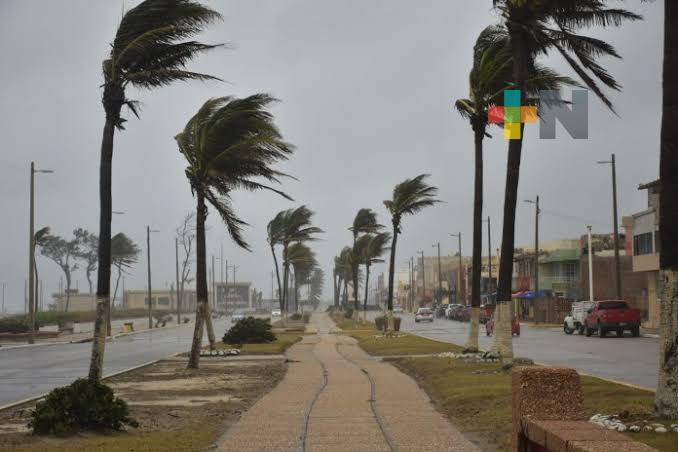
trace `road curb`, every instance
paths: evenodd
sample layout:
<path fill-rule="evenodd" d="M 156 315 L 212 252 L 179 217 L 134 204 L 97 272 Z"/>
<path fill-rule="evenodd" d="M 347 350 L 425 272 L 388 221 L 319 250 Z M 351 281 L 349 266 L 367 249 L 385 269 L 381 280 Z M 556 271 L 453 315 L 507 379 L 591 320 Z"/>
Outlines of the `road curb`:
<path fill-rule="evenodd" d="M 585 376 L 602 380 L 607 382 L 616 384 L 624 386 L 631 388 L 645 391 L 655 393 L 655 389 L 650 388 L 645 386 L 629 383 L 595 375 L 580 371 L 581 370 L 573 369 L 580 375 Z M 544 363 L 535 361 L 534 364 L 544 367 L 552 367 L 550 368 L 558 367 L 562 367 L 562 366 Z"/>

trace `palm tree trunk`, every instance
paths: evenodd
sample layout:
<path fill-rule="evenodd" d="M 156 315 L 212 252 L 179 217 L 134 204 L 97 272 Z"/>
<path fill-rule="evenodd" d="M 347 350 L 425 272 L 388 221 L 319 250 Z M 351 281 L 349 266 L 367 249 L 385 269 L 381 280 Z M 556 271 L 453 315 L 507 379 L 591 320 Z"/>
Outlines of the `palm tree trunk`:
<path fill-rule="evenodd" d="M 353 288 L 354 306 L 354 310 L 357 316 L 359 311 L 360 305 L 359 307 L 358 294 L 358 282 L 359 264 L 357 263 L 357 257 L 352 255 L 352 260 L 356 261 L 352 263 L 352 274 Z M 357 234 L 354 233 L 353 238 L 353 251 L 355 248 L 357 238 Z"/>
<path fill-rule="evenodd" d="M 388 298 L 387 299 L 387 328 L 389 332 L 393 330 L 393 303 L 394 281 L 395 260 L 396 252 L 397 238 L 399 227 L 399 221 L 394 218 L 393 221 L 393 233 L 389 266 Z"/>
<path fill-rule="evenodd" d="M 274 245 L 271 245 L 271 250 L 273 257 L 275 269 L 278 288 L 278 294 L 279 302 L 281 313 L 282 313 L 284 307 L 283 304 L 283 299 L 282 295 L 283 295 L 282 291 L 280 275 L 278 262 L 277 261 L 277 257 L 275 251 Z"/>
<path fill-rule="evenodd" d="M 347 308 L 348 306 L 348 280 L 346 279 L 344 279 L 344 283 L 343 302 L 344 308 Z"/>
<path fill-rule="evenodd" d="M 295 270 L 294 277 L 294 290 L 295 298 L 295 312 L 299 312 L 299 283 L 297 277 L 297 273 Z"/>
<path fill-rule="evenodd" d="M 208 338 L 210 350 L 215 350 L 215 336 L 212 319 L 212 310 L 208 301 L 207 303 L 205 317 L 205 323 L 207 331 Z"/>
<path fill-rule="evenodd" d="M 204 323 L 207 319 L 208 312 L 207 311 L 208 297 L 205 228 L 205 223 L 207 215 L 207 210 L 203 193 L 196 189 L 197 197 L 196 230 L 196 296 L 197 300 L 196 307 L 196 319 L 192 343 L 188 365 L 188 369 L 197 369 L 199 366 L 200 353 L 202 342 Z"/>
<path fill-rule="evenodd" d="M 475 171 L 474 194 L 473 227 L 473 246 L 472 269 L 471 296 L 471 314 L 469 336 L 467 343 L 465 347 L 465 351 L 474 353 L 478 351 L 479 314 L 480 300 L 480 285 L 482 264 L 481 260 L 482 254 L 482 221 L 483 199 L 483 140 L 485 132 L 485 127 L 480 124 L 473 124 L 475 143 Z"/>
<path fill-rule="evenodd" d="M 674 419 L 678 418 L 678 240 L 675 233 L 678 229 L 678 127 L 678 54 L 678 5 L 675 0 L 665 0 L 665 19 L 663 89 L 663 112 L 661 132 L 660 165 L 660 263 L 661 296 L 660 301 L 660 347 L 658 381 L 655 399 L 655 410 L 658 415 Z"/>
<path fill-rule="evenodd" d="M 363 313 L 363 320 L 366 321 L 367 300 L 368 298 L 369 281 L 370 267 L 369 263 L 366 263 L 366 270 L 365 281 L 364 292 Z"/>
<path fill-rule="evenodd" d="M 100 197 L 100 213 L 98 257 L 96 321 L 94 327 L 92 349 L 89 376 L 90 381 L 96 382 L 100 380 L 102 373 L 106 338 L 104 325 L 105 319 L 106 307 L 110 302 L 111 233 L 112 201 L 111 189 L 112 185 L 112 160 L 115 125 L 114 120 L 107 111 L 107 119 L 104 127 L 101 150 L 99 193 Z M 121 105 L 117 110 L 119 115 Z"/>
<path fill-rule="evenodd" d="M 334 300 L 334 304 L 335 308 L 338 307 L 339 303 L 338 286 L 337 273 L 335 269 L 333 272 L 333 286 L 334 292 L 333 290 Z"/>
<path fill-rule="evenodd" d="M 112 332 L 111 319 L 111 314 L 110 303 L 106 311 L 107 332 L 107 336 L 111 336 Z M 119 286 L 119 282 L 121 278 L 121 267 L 117 267 L 118 273 L 117 271 L 117 276 L 112 299 L 113 304 L 117 296 L 117 291 Z"/>

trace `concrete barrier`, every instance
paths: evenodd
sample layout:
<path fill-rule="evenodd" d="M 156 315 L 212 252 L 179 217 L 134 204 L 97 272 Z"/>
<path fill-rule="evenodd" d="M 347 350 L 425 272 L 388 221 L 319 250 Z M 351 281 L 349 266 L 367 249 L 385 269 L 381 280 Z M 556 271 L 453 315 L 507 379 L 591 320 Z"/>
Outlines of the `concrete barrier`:
<path fill-rule="evenodd" d="M 605 429 L 584 419 L 582 407 L 583 399 L 580 378 L 577 372 L 572 369 L 531 366 L 529 367 L 514 367 L 512 374 L 512 397 L 513 419 L 512 452 L 651 452 L 657 449 L 635 441 L 623 434 Z"/>

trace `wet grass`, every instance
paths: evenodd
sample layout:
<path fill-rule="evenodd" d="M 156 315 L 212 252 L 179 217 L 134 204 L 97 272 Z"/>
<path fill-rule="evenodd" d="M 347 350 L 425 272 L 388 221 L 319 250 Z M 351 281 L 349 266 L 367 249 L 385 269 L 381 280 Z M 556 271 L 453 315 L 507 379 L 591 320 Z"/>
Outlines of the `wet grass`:
<path fill-rule="evenodd" d="M 454 344 L 432 340 L 420 336 L 403 333 L 398 333 L 398 335 L 393 337 L 384 336 L 375 330 L 362 331 L 360 330 L 347 331 L 348 335 L 357 339 L 360 347 L 371 355 L 378 356 L 410 355 L 433 354 L 445 352 L 460 352 L 463 348 Z"/>
<path fill-rule="evenodd" d="M 388 360 L 401 370 L 414 378 L 432 399 L 438 408 L 442 412 L 466 435 L 480 444 L 484 450 L 499 451 L 510 451 L 511 422 L 511 372 L 500 371 L 498 364 L 469 364 L 457 359 L 432 358 L 399 358 Z M 597 413 L 612 414 L 629 411 L 629 420 L 651 419 L 654 393 L 648 391 L 614 383 L 588 376 L 582 376 L 585 415 L 590 416 Z M 662 451 L 675 451 L 678 440 L 678 433 L 656 434 L 639 433 L 630 436 L 636 440 L 645 443 Z"/>

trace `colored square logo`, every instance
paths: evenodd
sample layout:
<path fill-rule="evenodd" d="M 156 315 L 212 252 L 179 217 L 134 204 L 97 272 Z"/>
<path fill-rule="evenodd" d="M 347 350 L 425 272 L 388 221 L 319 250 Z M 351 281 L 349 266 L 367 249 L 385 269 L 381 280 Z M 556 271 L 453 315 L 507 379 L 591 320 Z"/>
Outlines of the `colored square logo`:
<path fill-rule="evenodd" d="M 508 123 L 508 122 L 504 124 L 504 138 L 507 140 L 516 140 L 521 138 L 521 123 Z"/>
<path fill-rule="evenodd" d="M 495 106 L 488 109 L 488 123 L 493 124 L 504 124 L 504 107 L 499 106 Z"/>
<path fill-rule="evenodd" d="M 536 123 L 538 118 L 537 111 L 537 107 L 533 106 L 520 107 L 521 115 L 521 123 L 527 124 Z"/>
<path fill-rule="evenodd" d="M 488 124 L 504 124 L 504 136 L 506 140 L 521 139 L 522 125 L 525 124 L 536 123 L 538 119 L 538 114 L 537 107 L 533 106 L 520 106 L 521 96 L 519 90 L 504 90 L 504 106 L 495 106 L 488 109 Z"/>
<path fill-rule="evenodd" d="M 512 123 L 521 123 L 521 107 L 504 107 L 504 120 L 505 124 Z"/>
<path fill-rule="evenodd" d="M 520 96 L 520 90 L 504 90 L 504 107 L 521 107 Z"/>

